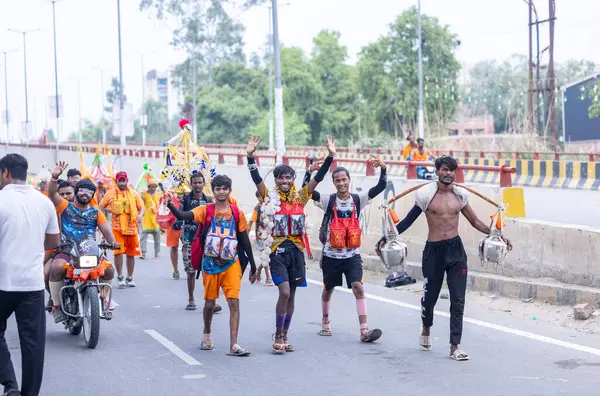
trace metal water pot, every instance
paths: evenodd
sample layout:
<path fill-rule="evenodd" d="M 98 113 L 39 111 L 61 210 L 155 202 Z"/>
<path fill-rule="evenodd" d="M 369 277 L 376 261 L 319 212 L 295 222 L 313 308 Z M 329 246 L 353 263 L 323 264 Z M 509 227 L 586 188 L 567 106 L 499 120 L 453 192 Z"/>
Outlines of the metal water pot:
<path fill-rule="evenodd" d="M 382 263 L 387 267 L 404 266 L 406 262 L 407 254 L 407 245 L 397 239 L 389 240 L 380 248 L 381 256 Z"/>
<path fill-rule="evenodd" d="M 482 239 L 479 244 L 479 257 L 483 263 L 491 263 L 498 264 L 504 259 L 508 252 L 508 248 L 506 244 L 501 237 L 501 234 L 499 230 L 492 230 L 492 233 L 488 236 Z"/>
<path fill-rule="evenodd" d="M 388 211 L 387 202 L 384 201 L 380 208 L 383 209 L 383 221 L 382 228 L 383 234 L 386 240 L 385 244 L 380 249 L 380 257 L 384 265 L 389 268 L 394 267 L 400 267 L 404 268 L 407 258 L 407 245 L 401 241 L 398 232 L 391 216 Z"/>

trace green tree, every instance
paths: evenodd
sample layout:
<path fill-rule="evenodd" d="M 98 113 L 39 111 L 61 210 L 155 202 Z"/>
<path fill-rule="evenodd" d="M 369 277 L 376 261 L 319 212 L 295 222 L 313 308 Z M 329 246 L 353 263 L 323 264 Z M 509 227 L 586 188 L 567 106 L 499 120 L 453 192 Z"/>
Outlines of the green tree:
<path fill-rule="evenodd" d="M 170 131 L 170 123 L 167 110 L 162 103 L 154 100 L 149 100 L 144 105 L 144 111 L 147 117 L 146 136 L 146 140 L 150 142 L 163 142 L 167 140 L 171 134 Z"/>
<path fill-rule="evenodd" d="M 121 86 L 118 78 L 114 76 L 111 80 L 111 87 L 106 93 L 106 99 L 110 105 L 105 107 L 105 111 L 112 114 L 112 105 L 119 102 L 120 98 L 121 90 Z M 127 97 L 124 93 L 123 98 L 124 103 L 127 103 Z M 123 83 L 123 89 L 125 88 Z"/>
<path fill-rule="evenodd" d="M 417 26 L 418 10 L 413 6 L 401 14 L 389 27 L 387 35 L 362 49 L 358 66 L 359 71 L 360 91 L 375 111 L 377 121 L 383 129 L 397 138 L 401 136 L 404 129 L 412 130 L 417 122 L 418 96 L 418 33 Z M 423 67 L 424 75 L 436 80 L 440 86 L 447 87 L 456 86 L 456 79 L 460 66 L 456 59 L 455 52 L 460 43 L 456 35 L 450 32 L 449 26 L 441 25 L 437 18 L 422 15 L 423 52 Z M 425 116 L 427 120 L 442 129 L 444 124 L 453 117 L 457 106 L 457 101 L 455 95 L 440 95 L 433 93 L 425 98 Z"/>
<path fill-rule="evenodd" d="M 321 124 L 320 122 L 323 110 L 323 99 L 325 94 L 322 83 L 319 77 L 315 72 L 310 60 L 305 57 L 302 49 L 294 47 L 287 48 L 283 47 L 281 51 L 281 72 L 283 84 L 283 100 L 285 112 L 296 113 L 304 123 L 310 126 L 310 143 L 314 144 L 319 141 Z M 286 135 L 287 138 L 287 125 L 285 125 Z"/>
<path fill-rule="evenodd" d="M 158 19 L 163 19 L 168 16 L 174 17 L 179 25 L 173 33 L 172 45 L 176 48 L 183 49 L 188 52 L 188 59 L 176 68 L 173 74 L 178 85 L 190 89 L 192 88 L 193 58 L 196 64 L 198 82 L 212 83 L 212 69 L 225 60 L 244 62 L 243 41 L 244 28 L 242 24 L 234 21 L 229 15 L 223 6 L 226 0 L 140 0 L 140 10 L 154 10 Z"/>
<path fill-rule="evenodd" d="M 290 145 L 294 146 L 299 145 L 306 145 L 310 144 L 310 136 L 309 126 L 305 124 L 295 112 L 285 112 L 284 116 L 286 145 Z M 268 142 L 269 126 L 269 122 L 268 111 L 259 121 L 258 123 L 251 128 L 251 134 L 261 136 L 264 142 Z"/>
<path fill-rule="evenodd" d="M 90 120 L 84 120 L 84 127 L 82 131 L 82 142 L 95 142 L 102 141 L 102 137 L 103 131 L 102 124 L 99 123 L 97 124 L 92 123 Z M 72 132 L 69 137 L 69 141 L 75 142 L 79 142 L 79 132 Z"/>
<path fill-rule="evenodd" d="M 324 135 L 331 135 L 342 144 L 346 144 L 352 139 L 357 137 L 355 110 L 357 95 L 356 75 L 352 72 L 353 68 L 345 63 L 348 57 L 347 48 L 339 43 L 341 33 L 323 30 L 313 40 L 313 47 L 311 63 L 314 71 L 321 82 L 323 89 L 321 109 L 320 113 L 316 113 L 311 124 L 311 143 L 317 145 Z"/>

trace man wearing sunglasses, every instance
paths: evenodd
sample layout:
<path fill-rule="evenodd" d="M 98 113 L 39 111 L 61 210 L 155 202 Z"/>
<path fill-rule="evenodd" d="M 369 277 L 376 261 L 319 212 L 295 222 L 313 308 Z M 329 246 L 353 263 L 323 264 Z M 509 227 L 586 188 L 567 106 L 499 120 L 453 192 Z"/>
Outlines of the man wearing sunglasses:
<path fill-rule="evenodd" d="M 48 189 L 48 196 L 55 205 L 59 220 L 61 231 L 61 243 L 71 242 L 77 242 L 87 239 L 95 239 L 97 227 L 108 243 L 115 244 L 115 239 L 105 216 L 98 208 L 89 205 L 96 191 L 96 187 L 90 179 L 83 179 L 77 182 L 74 189 L 75 199 L 71 202 L 58 195 L 57 180 L 68 165 L 65 161 L 59 161 L 52 173 Z M 50 309 L 56 324 L 65 320 L 66 316 L 60 307 L 60 292 L 66 272 L 65 264 L 69 263 L 71 259 L 69 251 L 59 250 L 53 254 L 53 259 L 49 273 L 49 286 L 53 307 Z M 114 276 L 114 269 L 110 267 L 106 269 L 105 274 L 101 281 L 110 284 Z"/>

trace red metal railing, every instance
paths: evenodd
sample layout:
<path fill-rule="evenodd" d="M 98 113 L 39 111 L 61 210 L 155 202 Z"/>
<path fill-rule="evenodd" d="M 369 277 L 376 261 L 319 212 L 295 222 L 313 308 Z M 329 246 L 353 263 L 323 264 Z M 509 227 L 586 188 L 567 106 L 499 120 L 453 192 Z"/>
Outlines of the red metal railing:
<path fill-rule="evenodd" d="M 527 152 L 507 151 L 473 150 L 437 149 L 430 149 L 437 156 L 444 154 L 467 158 L 515 159 L 531 159 L 535 160 L 546 159 L 557 160 L 567 159 L 575 157 L 586 157 L 588 162 L 594 162 L 600 159 L 600 153 L 588 152 L 589 153 L 534 151 Z M 403 149 L 381 148 L 369 148 L 361 149 L 349 147 L 338 147 L 338 152 L 343 153 L 363 153 L 399 155 Z M 217 151 L 224 148 L 227 149 L 245 151 L 246 145 L 242 144 L 205 144 L 202 146 L 210 152 Z M 325 146 L 288 146 L 287 150 L 291 152 L 323 153 L 326 152 Z M 160 150 L 163 146 L 155 144 L 149 144 L 143 149 L 150 150 Z M 84 143 L 84 147 L 90 147 L 95 151 L 96 145 Z M 64 144 L 77 146 L 77 143 L 66 143 Z M 111 146 L 113 151 L 119 149 L 115 146 Z"/>
<path fill-rule="evenodd" d="M 479 165 L 459 164 L 456 173 L 456 177 L 455 181 L 458 183 L 464 183 L 465 178 L 464 171 L 469 170 L 500 173 L 500 187 L 512 187 L 512 174 L 516 174 L 516 169 L 507 165 L 499 166 L 487 166 Z M 406 175 L 408 180 L 417 179 L 417 167 L 433 167 L 436 165 L 432 162 L 416 161 L 400 161 L 392 160 L 385 163 L 389 166 L 406 166 L 407 170 Z M 376 176 L 375 169 L 370 161 L 366 159 L 340 158 L 335 158 L 330 168 L 330 172 L 340 163 L 356 163 L 365 164 L 365 176 Z M 164 150 L 150 149 L 125 149 L 124 155 L 141 158 L 152 158 L 159 159 L 163 157 Z M 246 165 L 245 152 L 229 153 L 221 152 L 209 153 L 216 155 L 218 164 L 226 164 L 225 157 L 236 157 L 236 165 Z M 290 160 L 303 160 L 307 168 L 310 164 L 310 155 L 285 155 L 282 162 L 289 165 Z M 257 164 L 260 165 L 261 159 L 271 159 L 275 160 L 276 154 L 259 153 L 255 155 Z M 78 151 L 79 147 L 75 145 L 59 145 L 59 150 L 70 151 Z M 82 152 L 95 153 L 97 147 L 87 146 L 82 146 Z M 46 145 L 30 144 L 30 148 L 55 149 Z M 112 151 L 113 155 L 121 155 L 120 148 L 114 148 Z M 23 144 L 10 144 L 13 146 L 26 146 Z"/>

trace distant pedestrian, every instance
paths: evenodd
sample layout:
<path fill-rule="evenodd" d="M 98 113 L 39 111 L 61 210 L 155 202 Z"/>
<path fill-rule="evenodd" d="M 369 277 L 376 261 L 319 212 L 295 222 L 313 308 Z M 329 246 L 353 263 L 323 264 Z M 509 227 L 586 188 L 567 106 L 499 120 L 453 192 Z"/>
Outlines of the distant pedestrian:
<path fill-rule="evenodd" d="M 44 296 L 44 274 L 43 265 L 44 251 L 58 247 L 60 243 L 60 233 L 55 208 L 51 201 L 32 186 L 26 184 L 28 165 L 27 161 L 22 155 L 12 153 L 0 159 L 0 384 L 4 386 L 4 395 L 38 396 L 42 382 L 45 350 L 46 326 Z M 5 337 L 8 317 L 15 313 L 20 341 L 22 368 L 22 387 L 20 392 Z"/>

